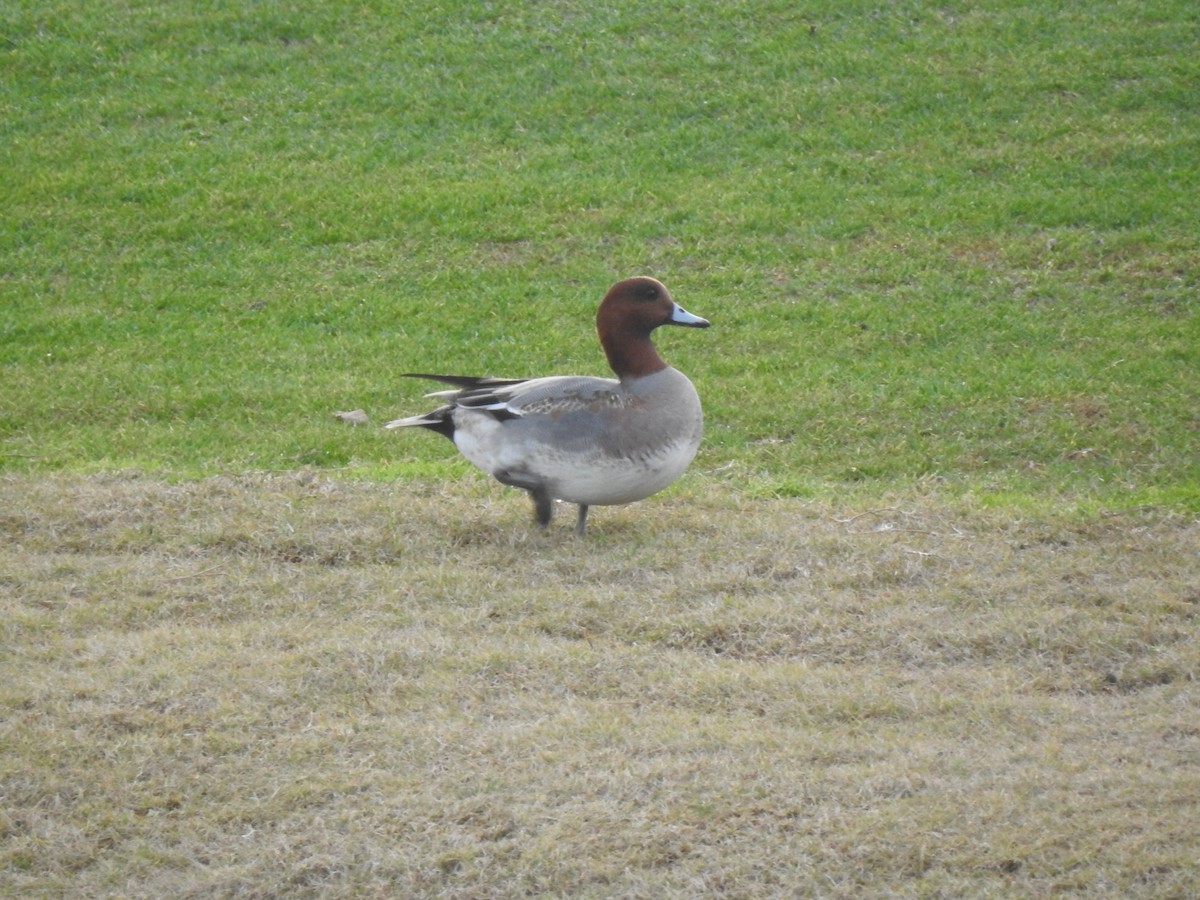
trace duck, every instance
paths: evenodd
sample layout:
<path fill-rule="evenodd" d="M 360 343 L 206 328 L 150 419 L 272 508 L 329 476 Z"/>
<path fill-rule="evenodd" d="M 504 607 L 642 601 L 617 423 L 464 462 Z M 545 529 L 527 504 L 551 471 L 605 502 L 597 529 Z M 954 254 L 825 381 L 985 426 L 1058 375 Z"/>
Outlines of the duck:
<path fill-rule="evenodd" d="M 680 307 L 662 282 L 646 275 L 617 280 L 604 295 L 595 317 L 600 345 L 616 378 L 580 375 L 557 375 L 528 378 L 403 373 L 403 377 L 433 380 L 452 387 L 426 395 L 444 402 L 430 412 L 389 421 L 386 429 L 425 428 L 447 437 L 469 462 L 501 483 L 526 491 L 532 500 L 536 525 L 546 529 L 553 517 L 555 500 L 578 505 L 575 534 L 584 537 L 590 506 L 623 505 L 644 499 L 666 488 L 684 472 L 697 453 L 703 433 L 703 415 L 699 395 L 688 377 L 663 361 L 650 337 L 655 328 L 666 325 L 707 329 L 711 322 Z"/>

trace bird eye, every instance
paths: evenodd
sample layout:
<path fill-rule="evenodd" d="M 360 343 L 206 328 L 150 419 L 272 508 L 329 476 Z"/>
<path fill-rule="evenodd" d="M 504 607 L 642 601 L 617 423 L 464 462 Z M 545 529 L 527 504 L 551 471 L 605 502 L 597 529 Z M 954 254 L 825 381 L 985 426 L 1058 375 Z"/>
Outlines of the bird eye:
<path fill-rule="evenodd" d="M 654 300 L 658 298 L 660 294 L 658 286 L 654 284 L 644 284 L 639 286 L 637 293 L 639 299 L 647 301 Z"/>

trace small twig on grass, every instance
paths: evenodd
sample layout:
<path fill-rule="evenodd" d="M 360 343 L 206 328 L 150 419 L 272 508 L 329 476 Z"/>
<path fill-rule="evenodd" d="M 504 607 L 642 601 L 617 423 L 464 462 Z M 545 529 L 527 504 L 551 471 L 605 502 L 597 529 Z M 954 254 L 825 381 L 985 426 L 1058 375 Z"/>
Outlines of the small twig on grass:
<path fill-rule="evenodd" d="M 909 516 L 913 514 L 905 512 L 897 507 L 882 508 L 870 509 L 845 519 L 834 519 L 840 524 L 849 524 L 869 515 L 880 516 L 885 513 L 898 513 L 905 516 Z"/>
<path fill-rule="evenodd" d="M 163 583 L 167 583 L 202 577 L 217 571 L 223 567 L 222 563 L 197 572 L 171 577 L 163 579 Z"/>
<path fill-rule="evenodd" d="M 856 534 L 895 534 L 899 533 L 912 534 L 921 534 L 933 536 L 939 536 L 939 532 L 921 529 L 897 527 L 886 521 L 881 526 L 868 530 L 858 530 L 851 533 Z M 897 507 L 887 507 L 868 510 L 845 519 L 833 518 L 836 523 L 847 526 L 866 516 L 874 516 L 882 518 L 884 513 L 895 513 L 903 517 L 914 518 L 916 514 L 902 510 Z"/>
<path fill-rule="evenodd" d="M 1121 509 L 1111 509 L 1101 510 L 1100 515 L 1105 518 L 1111 518 L 1133 513 L 1139 513 L 1152 511 L 1159 508 L 1157 504 L 1145 504 Z"/>

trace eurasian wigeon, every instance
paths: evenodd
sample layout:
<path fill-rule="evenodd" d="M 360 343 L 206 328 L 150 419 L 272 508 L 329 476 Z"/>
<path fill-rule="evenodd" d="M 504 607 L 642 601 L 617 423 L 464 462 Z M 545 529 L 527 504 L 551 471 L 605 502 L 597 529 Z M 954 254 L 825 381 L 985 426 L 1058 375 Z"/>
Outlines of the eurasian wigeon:
<path fill-rule="evenodd" d="M 623 505 L 653 495 L 674 481 L 695 457 L 702 436 L 703 418 L 699 397 L 689 378 L 663 361 L 650 339 L 651 332 L 662 324 L 706 328 L 711 323 L 679 307 L 663 284 L 651 277 L 640 276 L 619 281 L 610 288 L 599 306 L 596 323 L 600 342 L 617 379 L 586 376 L 557 376 L 517 379 L 408 373 L 405 377 L 428 378 L 453 385 L 455 389 L 429 394 L 447 402 L 429 413 L 390 421 L 385 428 L 420 426 L 447 436 L 470 462 L 504 484 L 525 489 L 533 500 L 536 522 L 544 527 L 552 520 L 554 499 L 578 503 L 577 535 L 584 535 L 589 505 Z"/>

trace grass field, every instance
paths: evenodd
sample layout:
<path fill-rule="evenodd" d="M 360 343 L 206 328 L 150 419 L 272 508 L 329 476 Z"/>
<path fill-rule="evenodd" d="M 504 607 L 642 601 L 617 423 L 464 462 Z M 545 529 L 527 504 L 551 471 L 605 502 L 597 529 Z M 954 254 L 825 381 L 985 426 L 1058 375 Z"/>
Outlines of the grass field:
<path fill-rule="evenodd" d="M 783 896 L 1194 896 L 1200 893 L 1200 730 L 1196 725 L 1200 388 L 1200 53 L 1200 16 L 1183 0 L 1052 3 L 406 3 L 17 3 L 0 10 L 0 896 Z M 587 541 L 530 529 L 526 498 L 471 471 L 440 438 L 343 425 L 332 412 L 362 407 L 376 424 L 425 404 L 403 370 L 505 375 L 605 372 L 590 322 L 609 283 L 636 272 L 658 276 L 711 330 L 660 335 L 662 354 L 693 378 L 706 406 L 706 441 L 690 472 L 663 496 L 594 514 Z"/>
<path fill-rule="evenodd" d="M 1036 896 L 1191 897 L 1197 888 L 1200 727 L 1195 717 L 1200 524 L 1138 513 L 1079 523 L 907 504 L 855 510 L 792 499 L 750 501 L 717 491 L 616 511 L 586 541 L 524 528 L 526 511 L 489 491 L 466 497 L 307 476 L 219 477 L 172 486 L 147 478 L 59 476 L 0 481 L 4 518 L 4 629 L 3 874 L 11 895 L 151 896 L 438 895 L 453 896 Z"/>
<path fill-rule="evenodd" d="M 712 421 L 700 468 L 762 495 L 835 496 L 933 477 L 953 493 L 989 493 L 1002 503 L 1049 498 L 1090 508 L 1154 503 L 1199 510 L 1197 453 L 1200 134 L 1192 90 L 1200 75 L 1189 3 L 1046 4 L 997 4 L 989 11 L 922 5 L 682 5 L 667 15 L 655 4 L 408 4 L 404 11 L 331 3 L 316 11 L 239 4 L 23 5 L 5 18 L 3 465 L 20 471 L 137 468 L 177 477 L 313 465 L 375 475 L 447 474 L 445 447 L 371 429 L 347 434 L 330 412 L 362 406 L 378 420 L 418 403 L 419 384 L 400 384 L 395 370 L 469 370 L 503 375 L 605 370 L 590 325 L 597 299 L 615 278 L 642 271 L 664 279 L 684 305 L 717 324 L 702 340 L 667 338 L 667 355 L 698 382 Z"/>

